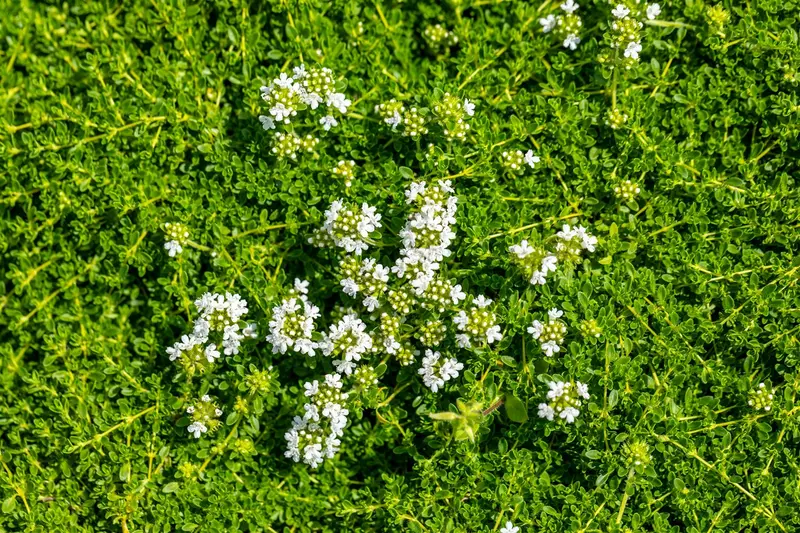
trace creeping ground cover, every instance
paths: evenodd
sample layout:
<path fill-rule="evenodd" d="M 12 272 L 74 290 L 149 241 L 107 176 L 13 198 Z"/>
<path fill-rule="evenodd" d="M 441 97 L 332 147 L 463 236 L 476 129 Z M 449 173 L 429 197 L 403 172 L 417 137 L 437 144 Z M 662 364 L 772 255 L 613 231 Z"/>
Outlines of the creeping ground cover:
<path fill-rule="evenodd" d="M 797 0 L 611 0 L 374 0 L 238 0 L 0 1 L 0 532 L 501 532 L 800 532 L 800 193 L 800 15 Z"/>

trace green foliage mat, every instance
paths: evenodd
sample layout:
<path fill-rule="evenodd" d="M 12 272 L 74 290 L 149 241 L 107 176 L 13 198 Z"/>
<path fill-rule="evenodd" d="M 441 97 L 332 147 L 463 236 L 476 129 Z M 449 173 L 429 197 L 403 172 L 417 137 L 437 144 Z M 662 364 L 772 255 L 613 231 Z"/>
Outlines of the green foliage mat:
<path fill-rule="evenodd" d="M 537 19 L 558 9 L 557 2 L 466 0 L 438 5 L 413 1 L 277 2 L 159 0 L 45 2 L 0 1 L 0 274 L 0 529 L 7 531 L 248 531 L 498 531 L 509 519 L 523 531 L 783 531 L 800 531 L 798 326 L 800 99 L 797 1 L 664 2 L 661 19 L 675 23 L 644 28 L 640 63 L 613 76 L 598 60 L 612 5 L 582 4 L 582 43 L 572 52 L 541 30 Z M 306 242 L 331 200 L 344 196 L 378 207 L 390 237 L 407 215 L 402 195 L 412 173 L 428 180 L 449 177 L 460 200 L 450 270 L 470 293 L 494 298 L 505 338 L 491 350 L 458 353 L 466 369 L 444 392 L 431 393 L 412 370 L 391 369 L 382 379 L 378 407 L 351 418 L 338 455 L 315 470 L 284 457 L 284 435 L 303 403 L 302 383 L 322 374 L 300 354 L 275 355 L 264 340 L 271 308 L 296 277 L 308 279 L 317 304 L 330 310 L 339 297 L 331 255 Z M 164 352 L 190 325 L 194 300 L 206 291 L 237 292 L 247 299 L 260 335 L 205 382 L 231 407 L 247 369 L 273 365 L 280 386 L 258 415 L 228 418 L 218 433 L 195 440 L 180 421 L 187 401 L 198 394 Z M 315 154 L 282 161 L 270 153 L 270 134 L 261 128 L 259 87 L 301 62 L 331 67 L 353 104 L 338 128 L 324 133 Z M 477 103 L 465 141 L 436 141 L 434 160 L 427 160 L 428 140 L 405 138 L 382 122 L 373 107 L 393 98 L 424 109 L 443 91 Z M 554 234 L 566 222 L 585 225 L 600 239 L 596 253 L 543 286 L 531 286 L 513 265 L 509 245 Z M 592 396 L 574 425 L 536 418 L 551 375 L 588 382 Z M 571 333 L 557 358 L 543 358 L 525 328 L 552 307 L 564 309 Z M 486 408 L 474 443 L 453 439 L 452 425 L 427 415 L 455 409 L 459 398 Z M 164 248 L 164 223 L 186 223 L 194 245 L 172 259 Z M 530 149 L 542 159 L 535 169 L 513 174 L 502 166 L 502 151 Z M 422 37 L 425 28 L 438 22 L 455 32 L 459 43 L 435 50 Z M 329 170 L 342 158 L 359 166 L 349 191 Z M 775 394 L 770 412 L 747 405 L 762 381 Z M 602 336 L 581 336 L 577 325 L 595 319 Z M 605 123 L 612 108 L 629 116 L 616 130 Z M 642 190 L 626 199 L 614 193 L 628 179 Z M 503 393 L 509 408 L 486 409 L 491 399 Z"/>

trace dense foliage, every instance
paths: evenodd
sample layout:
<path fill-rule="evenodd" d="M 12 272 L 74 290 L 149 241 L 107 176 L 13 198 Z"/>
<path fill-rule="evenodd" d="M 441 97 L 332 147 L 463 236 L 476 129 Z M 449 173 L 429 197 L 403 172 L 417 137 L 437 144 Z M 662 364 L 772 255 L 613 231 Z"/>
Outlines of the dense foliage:
<path fill-rule="evenodd" d="M 615 46 L 612 5 L 602 0 L 581 3 L 578 47 L 542 30 L 539 19 L 559 12 L 558 1 L 452 0 L 448 2 L 275 0 L 30 2 L 0 1 L 0 386 L 0 529 L 7 531 L 497 531 L 510 521 L 522 531 L 799 531 L 800 523 L 799 235 L 800 4 L 795 0 L 732 1 L 666 0 L 655 22 L 641 14 L 641 46 Z M 350 419 L 338 454 L 314 469 L 285 457 L 285 434 L 303 408 L 303 383 L 331 371 L 330 360 L 274 351 L 265 338 L 272 312 L 298 277 L 309 281 L 309 296 L 328 316 L 344 301 L 336 271 L 341 254 L 308 244 L 333 199 L 369 203 L 382 215 L 381 239 L 369 251 L 391 264 L 408 211 L 403 192 L 415 180 L 450 179 L 459 203 L 451 255 L 441 267 L 471 295 L 492 297 L 503 339 L 485 348 L 448 348 L 464 368 L 434 394 L 417 373 L 423 354 L 408 368 L 386 359 L 378 387 Z M 328 132 L 309 118 L 319 142 L 293 159 L 276 157 L 259 88 L 300 63 L 330 68 L 351 104 Z M 245 297 L 258 335 L 216 362 L 215 370 L 191 377 L 166 354 L 198 315 L 193 302 L 207 291 Z M 598 240 L 595 253 L 533 286 L 509 249 L 524 239 L 545 244 L 566 223 L 585 226 Z M 404 135 L 375 107 L 395 101 L 433 117 L 447 93 L 476 104 L 467 129 Z M 551 380 L 581 381 L 591 393 L 573 424 L 536 416 Z M 562 309 L 567 332 L 560 352 L 548 358 L 527 329 L 552 308 Z M 205 410 L 216 428 L 196 439 L 187 429 L 189 404 Z M 177 223 L 190 232 L 180 254 L 164 248 Z M 332 168 L 355 161 L 350 187 Z M 522 162 L 529 149 L 539 158 L 533 169 Z"/>

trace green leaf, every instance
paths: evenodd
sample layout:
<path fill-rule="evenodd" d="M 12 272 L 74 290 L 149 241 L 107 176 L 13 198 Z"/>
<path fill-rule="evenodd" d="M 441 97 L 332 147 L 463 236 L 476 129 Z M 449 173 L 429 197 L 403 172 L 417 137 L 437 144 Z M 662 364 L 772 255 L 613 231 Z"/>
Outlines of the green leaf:
<path fill-rule="evenodd" d="M 512 421 L 518 423 L 525 423 L 528 419 L 528 413 L 527 408 L 523 402 L 510 393 L 505 393 L 505 408 L 508 418 Z"/>
<path fill-rule="evenodd" d="M 175 492 L 180 489 L 180 484 L 177 482 L 170 482 L 162 488 L 162 492 L 167 493 L 171 493 Z"/>

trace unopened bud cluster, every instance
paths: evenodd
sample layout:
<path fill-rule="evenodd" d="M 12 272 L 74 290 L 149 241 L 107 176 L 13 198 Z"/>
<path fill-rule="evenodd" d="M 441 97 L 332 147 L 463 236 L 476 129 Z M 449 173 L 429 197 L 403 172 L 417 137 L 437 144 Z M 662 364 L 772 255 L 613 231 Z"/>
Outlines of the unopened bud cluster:
<path fill-rule="evenodd" d="M 634 198 L 639 194 L 641 190 L 638 184 L 635 183 L 630 180 L 626 180 L 615 186 L 614 191 L 618 198 L 622 200 L 626 201 L 630 200 Z"/>
<path fill-rule="evenodd" d="M 426 26 L 423 32 L 423 36 L 431 49 L 437 51 L 454 46 L 458 43 L 458 37 L 451 31 L 440 24 Z"/>
<path fill-rule="evenodd" d="M 174 257 L 182 253 L 183 247 L 188 244 L 190 237 L 189 231 L 186 225 L 181 223 L 168 222 L 164 224 L 165 240 L 164 248 L 166 249 L 170 257 Z"/>
<path fill-rule="evenodd" d="M 429 133 L 428 124 L 436 125 L 436 133 L 440 132 L 449 141 L 465 139 L 470 127 L 467 118 L 474 116 L 475 108 L 475 103 L 466 98 L 462 99 L 449 93 L 444 93 L 442 97 L 432 105 L 432 112 L 415 106 L 407 107 L 394 99 L 375 106 L 375 111 L 387 125 L 391 126 L 393 131 L 400 131 L 402 135 L 416 139 Z"/>
<path fill-rule="evenodd" d="M 748 405 L 752 407 L 756 410 L 762 410 L 768 413 L 772 408 L 772 404 L 774 397 L 773 390 L 762 382 L 755 389 L 751 390 L 749 394 Z"/>

